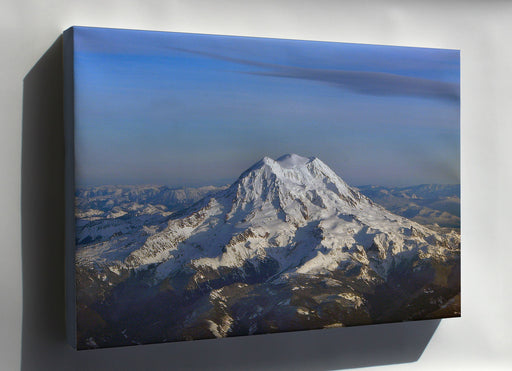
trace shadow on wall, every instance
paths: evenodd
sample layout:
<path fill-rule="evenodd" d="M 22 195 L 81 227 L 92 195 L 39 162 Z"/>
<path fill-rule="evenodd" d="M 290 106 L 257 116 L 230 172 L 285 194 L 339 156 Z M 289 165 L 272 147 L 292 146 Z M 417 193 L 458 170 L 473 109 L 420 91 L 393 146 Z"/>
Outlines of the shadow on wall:
<path fill-rule="evenodd" d="M 64 239 L 64 154 L 62 38 L 59 38 L 25 77 L 23 99 L 22 190 L 22 252 L 23 288 L 22 370 L 52 370 L 57 369 L 90 370 L 204 369 L 215 370 L 241 369 L 248 370 L 313 370 L 340 369 L 411 362 L 418 360 L 440 322 L 436 320 L 366 326 L 209 340 L 84 351 L 75 351 L 67 344 L 65 332 Z"/>

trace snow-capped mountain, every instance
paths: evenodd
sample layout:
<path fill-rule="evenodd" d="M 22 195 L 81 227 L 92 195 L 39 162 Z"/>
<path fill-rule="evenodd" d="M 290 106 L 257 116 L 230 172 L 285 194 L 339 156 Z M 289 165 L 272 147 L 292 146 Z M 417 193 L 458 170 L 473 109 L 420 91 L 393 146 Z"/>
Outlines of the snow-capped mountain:
<path fill-rule="evenodd" d="M 192 206 L 155 222 L 123 240 L 102 241 L 77 250 L 77 260 L 82 270 L 79 279 L 96 283 L 96 291 L 88 300 L 87 311 L 93 311 L 112 327 L 110 335 L 120 341 L 149 342 L 156 337 L 161 341 L 348 325 L 417 318 L 424 310 L 431 314 L 450 306 L 459 289 L 457 273 L 460 239 L 456 232 L 442 235 L 407 219 L 389 212 L 349 186 L 321 160 L 290 154 L 275 160 L 265 157 L 246 170 L 230 187 L 207 196 Z M 165 323 L 168 328 L 160 338 L 156 330 L 143 329 L 128 319 L 142 315 L 141 309 L 126 309 L 127 302 L 150 313 L 149 320 Z M 83 331 L 96 343 L 102 340 L 90 330 Z M 124 336 L 115 333 L 125 327 Z M 427 309 L 417 308 L 419 300 Z M 390 294 L 395 300 L 389 303 Z"/>
<path fill-rule="evenodd" d="M 392 214 L 351 188 L 326 165 L 317 158 L 306 158 L 295 155 L 286 155 L 274 161 L 267 156 L 251 167 L 228 189 L 204 200 L 181 218 L 171 220 L 164 230 L 149 237 L 143 246 L 130 254 L 120 267 L 132 269 L 141 269 L 152 264 L 158 264 L 156 277 L 163 278 L 188 266 L 200 271 L 203 266 L 215 269 L 241 267 L 248 261 L 254 264 L 270 259 L 277 263 L 279 274 L 315 274 L 338 270 L 342 265 L 352 263 L 361 265 L 363 276 L 370 268 L 384 277 L 397 256 L 420 253 L 424 256 L 441 255 L 447 249 L 452 249 L 457 246 L 457 234 L 443 237 L 414 222 Z"/>

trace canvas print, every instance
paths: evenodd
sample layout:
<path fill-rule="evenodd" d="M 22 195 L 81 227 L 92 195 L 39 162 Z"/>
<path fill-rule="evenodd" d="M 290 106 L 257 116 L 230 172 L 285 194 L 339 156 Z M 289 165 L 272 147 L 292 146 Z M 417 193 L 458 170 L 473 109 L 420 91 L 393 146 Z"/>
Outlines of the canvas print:
<path fill-rule="evenodd" d="M 456 50 L 75 27 L 66 32 L 72 43 L 75 206 L 73 258 L 76 347 L 83 349 L 236 336 L 460 316 L 460 57 Z"/>

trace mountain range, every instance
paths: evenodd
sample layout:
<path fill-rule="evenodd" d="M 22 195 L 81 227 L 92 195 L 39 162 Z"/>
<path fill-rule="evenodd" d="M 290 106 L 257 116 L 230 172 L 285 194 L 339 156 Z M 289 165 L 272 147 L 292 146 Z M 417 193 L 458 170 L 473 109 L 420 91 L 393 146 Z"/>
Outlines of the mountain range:
<path fill-rule="evenodd" d="M 219 337 L 454 316 L 460 316 L 460 235 L 456 228 L 431 228 L 389 211 L 362 193 L 399 198 L 395 191 L 369 187 L 359 190 L 348 185 L 320 159 L 290 154 L 274 160 L 266 156 L 249 168 L 230 186 L 183 190 L 152 186 L 92 187 L 77 190 L 77 240 L 76 263 L 78 342 L 80 348 L 87 348 Z M 409 196 L 415 200 L 424 199 L 428 189 L 419 188 Z"/>
<path fill-rule="evenodd" d="M 359 191 L 377 203 L 394 213 L 400 215 L 436 230 L 445 231 L 451 229 L 460 230 L 460 185 L 423 184 L 421 185 L 402 187 L 389 187 L 370 185 L 357 187 Z"/>

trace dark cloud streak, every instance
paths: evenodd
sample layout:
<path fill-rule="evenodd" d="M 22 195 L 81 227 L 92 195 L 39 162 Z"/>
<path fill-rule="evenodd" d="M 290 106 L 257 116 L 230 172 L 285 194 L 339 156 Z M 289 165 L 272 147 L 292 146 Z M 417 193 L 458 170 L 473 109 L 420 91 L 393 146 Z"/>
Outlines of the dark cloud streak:
<path fill-rule="evenodd" d="M 413 97 L 432 99 L 437 99 L 458 104 L 460 99 L 460 84 L 382 72 L 363 71 L 332 70 L 285 66 L 276 64 L 260 62 L 220 55 L 215 53 L 178 48 L 170 48 L 176 51 L 200 55 L 228 62 L 265 69 L 267 71 L 257 71 L 241 72 L 247 74 L 272 77 L 290 78 L 314 81 L 325 83 L 363 95 Z"/>
<path fill-rule="evenodd" d="M 265 76 L 302 79 L 323 82 L 361 94 L 377 96 L 395 96 L 429 98 L 439 99 L 459 103 L 459 88 L 458 84 L 426 79 L 379 72 L 353 71 L 309 69 L 294 67 L 286 67 L 274 72 L 248 72 L 251 74 Z"/>

